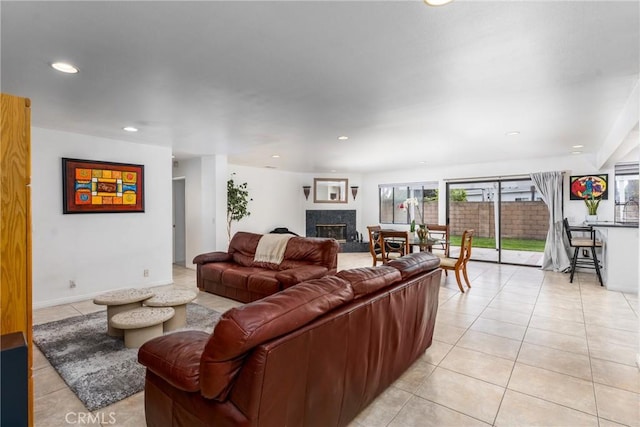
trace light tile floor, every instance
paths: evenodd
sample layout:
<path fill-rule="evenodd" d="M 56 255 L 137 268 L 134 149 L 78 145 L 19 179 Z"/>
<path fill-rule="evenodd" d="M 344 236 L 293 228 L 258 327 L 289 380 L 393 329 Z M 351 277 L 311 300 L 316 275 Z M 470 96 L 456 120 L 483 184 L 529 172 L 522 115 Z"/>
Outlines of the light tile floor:
<path fill-rule="evenodd" d="M 639 352 L 638 295 L 608 291 L 597 284 L 593 274 L 580 274 L 572 285 L 566 274 L 547 272 L 534 268 L 471 262 L 468 268 L 473 287 L 464 294 L 459 293 L 454 276 L 443 277 L 433 344 L 420 359 L 353 421 L 349 427 L 472 426 L 640 426 L 640 375 L 636 362 Z M 34 348 L 35 426 L 87 425 L 118 426 L 145 426 L 143 392 L 90 414 L 60 378 L 39 351 Z M 105 309 L 88 301 L 34 310 L 33 319 L 36 324 Z M 237 302 L 202 292 L 195 302 L 221 312 L 237 306 Z M 372 260 L 368 254 L 339 254 L 339 269 L 368 266 Z M 195 289 L 195 271 L 174 266 L 174 287 Z"/>

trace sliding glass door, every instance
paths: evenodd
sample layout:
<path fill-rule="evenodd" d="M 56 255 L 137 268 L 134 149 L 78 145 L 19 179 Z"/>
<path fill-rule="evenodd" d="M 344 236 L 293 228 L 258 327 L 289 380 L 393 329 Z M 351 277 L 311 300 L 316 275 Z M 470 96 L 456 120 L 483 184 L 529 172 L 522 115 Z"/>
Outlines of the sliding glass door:
<path fill-rule="evenodd" d="M 451 246 L 450 256 L 457 257 L 459 252 L 459 242 L 464 230 L 473 229 L 474 233 L 472 259 L 495 262 L 499 262 L 499 240 L 495 237 L 499 235 L 498 210 L 498 187 L 496 182 L 481 182 L 451 183 L 447 185 L 447 194 L 448 198 L 447 217 L 449 221 Z"/>
<path fill-rule="evenodd" d="M 473 242 L 472 259 L 492 262 L 539 266 L 541 262 L 548 225 L 548 210 L 529 179 L 497 179 L 493 180 L 447 183 L 447 216 L 450 228 L 451 240 L 451 256 L 457 256 L 459 249 L 459 240 L 464 230 L 471 229 L 475 230 Z"/>
<path fill-rule="evenodd" d="M 549 214 L 547 206 L 541 199 L 530 179 L 516 180 L 501 181 L 501 198 L 500 209 L 501 263 L 541 266 L 542 257 L 549 225 Z"/>

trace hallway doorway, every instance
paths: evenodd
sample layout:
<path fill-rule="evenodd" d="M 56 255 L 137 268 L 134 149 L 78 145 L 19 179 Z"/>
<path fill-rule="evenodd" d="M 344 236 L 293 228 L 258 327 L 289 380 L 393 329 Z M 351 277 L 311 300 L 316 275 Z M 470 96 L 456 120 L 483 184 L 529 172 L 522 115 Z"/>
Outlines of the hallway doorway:
<path fill-rule="evenodd" d="M 186 238 L 185 234 L 186 230 L 185 221 L 185 178 L 173 178 L 172 194 L 173 192 L 173 210 L 172 214 L 173 228 L 173 263 L 183 266 L 186 266 Z"/>

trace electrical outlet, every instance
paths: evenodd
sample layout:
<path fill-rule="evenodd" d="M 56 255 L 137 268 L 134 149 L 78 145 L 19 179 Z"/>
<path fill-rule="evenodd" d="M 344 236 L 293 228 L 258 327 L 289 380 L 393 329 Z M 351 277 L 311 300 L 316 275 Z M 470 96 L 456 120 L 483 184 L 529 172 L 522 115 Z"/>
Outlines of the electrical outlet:
<path fill-rule="evenodd" d="M 76 282 L 73 280 L 69 280 L 69 288 L 74 289 L 72 288 L 76 288 Z"/>
<path fill-rule="evenodd" d="M 589 253 L 588 249 L 583 249 L 582 253 L 583 257 L 587 258 L 589 257 Z"/>
<path fill-rule="evenodd" d="M 143 273 L 144 277 L 149 277 L 149 270 L 147 269 L 145 269 Z"/>

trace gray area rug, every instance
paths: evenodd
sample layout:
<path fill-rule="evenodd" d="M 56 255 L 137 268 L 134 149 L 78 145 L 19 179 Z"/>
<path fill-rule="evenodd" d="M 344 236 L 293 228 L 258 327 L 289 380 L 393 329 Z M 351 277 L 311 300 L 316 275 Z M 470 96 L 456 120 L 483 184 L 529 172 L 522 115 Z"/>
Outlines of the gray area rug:
<path fill-rule="evenodd" d="M 100 409 L 139 392 L 144 388 L 145 368 L 137 362 L 138 349 L 127 349 L 122 339 L 107 336 L 106 311 L 92 313 L 34 326 L 33 330 L 33 341 L 71 389 L 84 404 L 89 411 Z M 191 303 L 187 306 L 187 329 L 211 332 L 220 317 L 220 313 L 197 304 Z"/>

